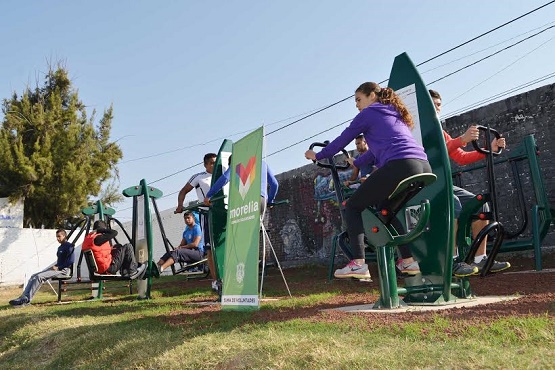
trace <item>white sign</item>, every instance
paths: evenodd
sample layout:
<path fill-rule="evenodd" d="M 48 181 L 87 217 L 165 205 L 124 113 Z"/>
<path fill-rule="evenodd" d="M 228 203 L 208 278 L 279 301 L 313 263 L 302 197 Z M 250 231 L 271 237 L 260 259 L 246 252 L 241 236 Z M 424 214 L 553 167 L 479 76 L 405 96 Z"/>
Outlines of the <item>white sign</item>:
<path fill-rule="evenodd" d="M 415 84 L 412 84 L 396 91 L 396 93 L 402 100 L 407 107 L 413 119 L 414 125 L 412 132 L 413 136 L 417 142 L 421 145 L 423 145 L 419 118 L 418 104 L 416 94 Z"/>

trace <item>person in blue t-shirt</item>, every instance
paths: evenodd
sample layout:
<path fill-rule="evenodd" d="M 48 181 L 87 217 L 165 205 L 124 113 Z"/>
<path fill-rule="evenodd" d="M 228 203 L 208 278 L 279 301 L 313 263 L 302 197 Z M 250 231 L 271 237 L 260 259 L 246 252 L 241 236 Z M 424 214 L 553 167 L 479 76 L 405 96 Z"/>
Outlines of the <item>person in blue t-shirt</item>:
<path fill-rule="evenodd" d="M 47 280 L 60 277 L 70 276 L 71 272 L 71 268 L 74 262 L 74 245 L 66 240 L 67 236 L 66 230 L 61 229 L 56 230 L 56 238 L 60 245 L 57 250 L 57 260 L 56 264 L 40 272 L 33 274 L 29 280 L 23 293 L 20 297 L 9 301 L 9 304 L 13 306 L 21 306 L 29 304 L 35 294 Z"/>
<path fill-rule="evenodd" d="M 160 259 L 157 264 L 160 272 L 177 262 L 183 263 L 198 262 L 203 258 L 204 254 L 203 234 L 201 228 L 195 221 L 195 218 L 192 211 L 188 211 L 184 213 L 184 219 L 186 227 L 183 233 L 181 242 L 177 248 L 170 252 L 165 253 Z"/>

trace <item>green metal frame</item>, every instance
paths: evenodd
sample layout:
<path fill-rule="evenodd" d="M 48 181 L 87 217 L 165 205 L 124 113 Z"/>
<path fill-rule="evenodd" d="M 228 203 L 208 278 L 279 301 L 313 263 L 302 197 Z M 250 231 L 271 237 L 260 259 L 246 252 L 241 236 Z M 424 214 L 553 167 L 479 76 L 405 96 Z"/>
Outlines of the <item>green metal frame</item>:
<path fill-rule="evenodd" d="M 499 164 L 512 161 L 527 161 L 529 166 L 532 185 L 537 203 L 532 205 L 530 210 L 532 222 L 531 226 L 532 238 L 513 240 L 505 240 L 501 246 L 500 252 L 508 252 L 524 250 L 534 250 L 535 268 L 538 272 L 542 270 L 541 244 L 547 234 L 554 219 L 555 210 L 550 206 L 537 157 L 537 147 L 534 135 L 531 134 L 525 137 L 520 145 L 509 152 L 506 158 L 495 160 L 494 163 Z M 457 238 L 458 245 L 463 251 L 470 247 L 470 232 L 472 219 L 472 215 L 480 209 L 481 205 L 476 202 L 470 202 L 464 206 L 459 219 L 459 230 Z M 469 172 L 486 167 L 483 165 L 477 165 L 455 171 L 459 173 Z"/>
<path fill-rule="evenodd" d="M 138 226 L 136 201 L 138 196 L 143 196 L 144 208 L 144 213 L 143 211 L 146 238 L 148 254 L 147 268 L 144 276 L 147 281 L 147 287 L 145 297 L 141 297 L 141 299 L 151 299 L 151 295 L 152 277 L 159 277 L 159 271 L 153 260 L 153 236 L 151 216 L 151 210 L 150 203 L 151 199 L 157 199 L 162 197 L 163 193 L 158 189 L 148 185 L 145 179 L 142 179 L 139 185 L 127 188 L 122 192 L 125 197 L 133 197 L 134 200 L 133 205 L 133 233 L 135 236 L 135 232 Z"/>

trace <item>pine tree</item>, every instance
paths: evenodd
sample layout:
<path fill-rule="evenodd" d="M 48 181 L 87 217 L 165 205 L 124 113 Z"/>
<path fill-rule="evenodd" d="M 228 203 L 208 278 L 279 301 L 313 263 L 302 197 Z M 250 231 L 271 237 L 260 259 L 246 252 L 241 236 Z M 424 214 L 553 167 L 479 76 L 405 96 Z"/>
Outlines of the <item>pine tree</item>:
<path fill-rule="evenodd" d="M 116 165 L 122 157 L 122 151 L 116 143 L 109 140 L 113 116 L 113 106 L 104 111 L 97 128 L 94 125 L 96 111 L 88 118 L 84 103 L 79 100 L 77 91 L 73 87 L 67 71 L 60 63 L 56 69 L 50 68 L 46 74 L 43 86 L 37 86 L 33 89 L 27 88 L 20 98 L 15 92 L 10 99 L 4 99 L 2 108 L 4 116 L 0 130 L 0 196 L 4 197 L 8 196 L 11 200 L 24 199 L 24 226 L 52 228 L 62 226 L 65 219 L 78 215 L 80 209 L 88 204 L 89 197 L 98 196 L 102 189 L 102 185 L 114 180 L 118 174 Z M 114 199 L 114 194 L 109 194 L 110 198 Z"/>

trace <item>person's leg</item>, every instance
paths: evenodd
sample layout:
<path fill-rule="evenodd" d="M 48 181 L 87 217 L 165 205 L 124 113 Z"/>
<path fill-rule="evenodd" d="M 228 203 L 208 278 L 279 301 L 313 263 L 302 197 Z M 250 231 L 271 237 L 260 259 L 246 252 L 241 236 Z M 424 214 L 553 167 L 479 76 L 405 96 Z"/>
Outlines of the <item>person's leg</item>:
<path fill-rule="evenodd" d="M 479 269 L 464 262 L 463 257 L 459 257 L 459 251 L 457 247 L 458 220 L 463 207 L 469 200 L 474 198 L 475 195 L 462 188 L 453 185 L 453 192 L 455 207 L 454 233 L 453 265 L 452 272 L 455 277 L 466 277 L 477 273 Z"/>
<path fill-rule="evenodd" d="M 200 213 L 201 229 L 203 230 L 204 244 L 204 248 L 206 252 L 208 264 L 209 269 L 211 278 L 213 282 L 217 280 L 216 270 L 212 252 L 212 243 L 210 238 L 208 214 L 204 213 Z"/>
<path fill-rule="evenodd" d="M 135 255 L 135 251 L 132 245 L 133 244 L 128 243 L 122 246 L 123 257 L 122 270 L 126 270 L 129 275 L 133 275 L 137 271 L 138 267 L 138 263 L 137 263 Z"/>
<path fill-rule="evenodd" d="M 157 264 L 160 270 L 160 266 L 162 266 L 170 257 L 171 259 L 171 254 L 170 252 L 166 252 L 159 260 L 157 263 Z"/>
<path fill-rule="evenodd" d="M 106 273 L 114 275 L 118 273 L 122 267 L 124 260 L 125 254 L 125 250 L 121 244 L 117 244 L 115 245 L 114 245 L 111 253 L 112 257 L 112 260 L 110 265 L 106 271 Z"/>
<path fill-rule="evenodd" d="M 362 213 L 367 207 L 379 205 L 385 200 L 402 180 L 413 175 L 426 172 L 431 172 L 429 164 L 425 161 L 408 159 L 410 160 L 397 160 L 391 161 L 371 174 L 361 185 L 346 202 L 345 211 L 345 215 L 347 226 L 347 230 L 352 248 L 354 259 L 343 269 L 337 270 L 335 276 L 338 277 L 359 277 L 357 270 L 362 270 L 361 274 L 369 275 L 364 257 L 364 228 L 362 218 Z"/>
<path fill-rule="evenodd" d="M 218 291 L 218 280 L 216 270 L 216 266 L 212 249 L 212 242 L 210 237 L 209 222 L 209 215 L 206 213 L 201 213 L 201 229 L 203 230 L 204 242 L 204 249 L 206 254 L 210 276 L 212 281 L 211 284 L 211 288 L 216 291 Z"/>
<path fill-rule="evenodd" d="M 33 274 L 29 280 L 23 293 L 18 299 L 10 301 L 11 305 L 25 304 L 30 302 L 35 294 L 46 281 L 54 277 L 64 276 L 64 270 L 55 270 L 48 268 L 40 272 Z"/>
<path fill-rule="evenodd" d="M 194 249 L 181 249 L 179 253 L 179 262 L 192 263 L 200 261 L 203 257 L 202 253 L 198 250 Z"/>
<path fill-rule="evenodd" d="M 162 263 L 159 267 L 160 272 L 161 272 L 167 268 L 175 263 L 175 261 L 173 257 L 170 257 Z"/>

